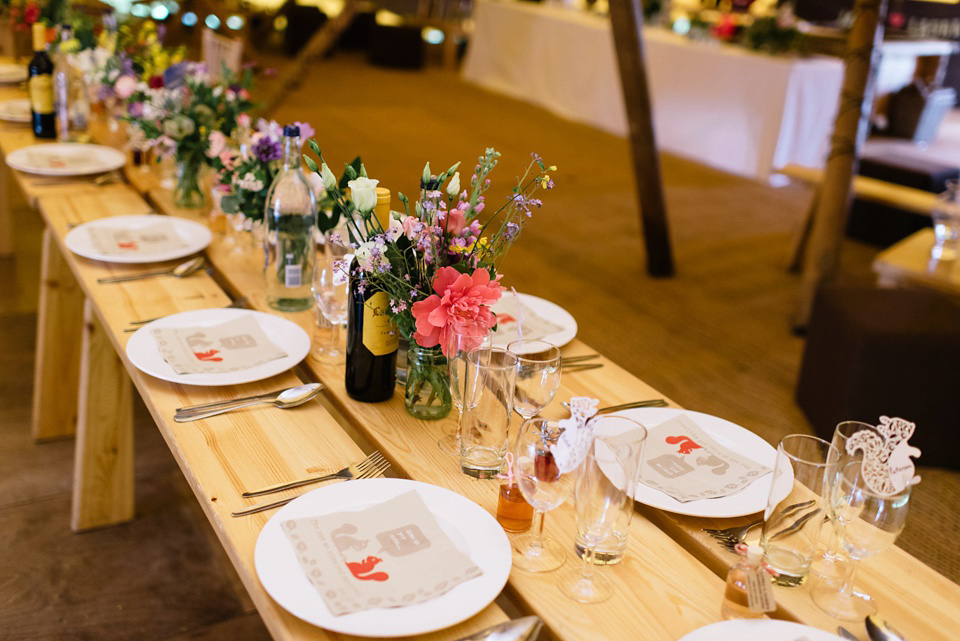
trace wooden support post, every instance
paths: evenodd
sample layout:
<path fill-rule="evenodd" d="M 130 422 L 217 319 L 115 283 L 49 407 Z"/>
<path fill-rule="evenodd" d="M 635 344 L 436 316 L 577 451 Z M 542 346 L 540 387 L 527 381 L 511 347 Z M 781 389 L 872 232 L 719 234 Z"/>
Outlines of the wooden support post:
<path fill-rule="evenodd" d="M 647 271 L 651 276 L 668 277 L 674 274 L 674 268 L 660 166 L 653 125 L 651 104 L 644 59 L 642 32 L 644 20 L 642 0 L 611 0 L 609 8 L 626 110 L 629 123 L 631 148 L 633 157 L 640 208 L 641 223 L 647 256 Z"/>
<path fill-rule="evenodd" d="M 71 528 L 76 531 L 116 524 L 133 519 L 134 506 L 132 383 L 91 303 L 88 299 L 84 306 L 84 316 L 80 380 L 79 417 L 75 455 Z"/>
<path fill-rule="evenodd" d="M 837 272 L 842 241 L 851 199 L 853 177 L 857 170 L 859 152 L 869 130 L 869 118 L 873 102 L 874 79 L 884 33 L 883 18 L 886 14 L 887 0 L 857 0 L 854 8 L 855 18 L 847 42 L 845 73 L 840 102 L 824 178 L 819 194 L 805 258 L 798 304 L 793 321 L 794 331 L 803 332 L 808 324 L 815 294 L 821 284 L 833 278 Z"/>
<path fill-rule="evenodd" d="M 6 164 L 4 159 L 0 168 L 0 256 L 12 255 L 14 252 L 10 191 L 14 182 L 11 170 Z"/>
<path fill-rule="evenodd" d="M 336 42 L 339 37 L 349 26 L 359 9 L 358 0 L 346 0 L 341 13 L 329 20 L 314 34 L 303 48 L 294 61 L 284 66 L 285 70 L 279 79 L 278 88 L 273 96 L 272 95 L 264 108 L 265 118 L 273 113 L 287 93 L 299 85 L 305 72 L 305 68 L 311 61 L 324 55 Z"/>
<path fill-rule="evenodd" d="M 76 432 L 78 399 L 77 393 L 79 380 L 84 294 L 63 257 L 54 237 L 54 233 L 49 227 L 43 232 L 40 285 L 31 426 L 34 439 L 40 441 L 72 437 Z"/>

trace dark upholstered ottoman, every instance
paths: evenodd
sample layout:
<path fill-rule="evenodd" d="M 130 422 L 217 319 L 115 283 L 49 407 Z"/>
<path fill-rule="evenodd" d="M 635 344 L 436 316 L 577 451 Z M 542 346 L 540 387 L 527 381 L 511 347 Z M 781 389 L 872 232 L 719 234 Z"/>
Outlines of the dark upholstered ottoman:
<path fill-rule="evenodd" d="M 911 442 L 923 451 L 920 464 L 960 469 L 960 329 L 960 306 L 950 297 L 934 292 L 904 289 L 824 288 L 818 293 L 812 313 L 797 389 L 797 400 L 819 436 L 829 441 L 837 422 L 854 419 L 877 425 L 879 415 L 898 416 L 917 423 L 917 430 Z"/>

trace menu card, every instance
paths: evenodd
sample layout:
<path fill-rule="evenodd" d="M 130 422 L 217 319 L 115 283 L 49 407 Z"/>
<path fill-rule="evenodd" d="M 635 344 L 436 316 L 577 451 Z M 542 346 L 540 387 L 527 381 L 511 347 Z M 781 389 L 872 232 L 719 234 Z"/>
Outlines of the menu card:
<path fill-rule="evenodd" d="M 331 612 L 337 616 L 378 607 L 401 607 L 426 601 L 441 595 L 463 582 L 481 575 L 483 571 L 449 540 L 416 491 L 411 491 L 366 509 L 284 521 L 282 526 L 308 579 L 316 588 Z"/>
<path fill-rule="evenodd" d="M 562 330 L 562 326 L 540 316 L 524 303 L 519 302 L 522 319 L 521 325 L 523 340 L 528 341 L 538 340 Z M 518 336 L 517 327 L 517 319 L 512 313 L 497 313 L 497 328 L 494 332 L 495 336 L 507 336 L 512 342 Z"/>
<path fill-rule="evenodd" d="M 154 223 L 137 229 L 131 229 L 102 226 L 89 227 L 89 231 L 92 245 L 98 253 L 106 255 L 116 255 L 136 253 L 154 254 L 187 247 L 185 241 L 177 235 L 172 223 L 168 220 L 161 219 Z"/>
<path fill-rule="evenodd" d="M 252 314 L 246 314 L 229 321 L 208 327 L 158 328 L 152 331 L 163 359 L 171 365 L 178 374 L 207 373 L 224 373 L 247 369 L 288 355 L 284 351 L 269 340 Z"/>
<path fill-rule="evenodd" d="M 771 472 L 771 469 L 726 448 L 711 439 L 690 417 L 682 414 L 649 430 L 646 442 L 644 459 L 639 479 L 641 483 L 665 493 L 680 502 L 723 497 L 738 492 L 759 478 Z"/>

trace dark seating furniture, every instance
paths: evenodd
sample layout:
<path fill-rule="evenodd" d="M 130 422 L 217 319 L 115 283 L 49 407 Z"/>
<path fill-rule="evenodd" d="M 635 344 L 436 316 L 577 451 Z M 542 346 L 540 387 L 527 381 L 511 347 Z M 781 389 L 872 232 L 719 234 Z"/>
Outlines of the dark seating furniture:
<path fill-rule="evenodd" d="M 920 464 L 960 469 L 960 450 L 957 437 L 960 432 L 960 305 L 947 295 L 925 290 L 830 287 L 818 292 L 812 313 L 796 394 L 797 402 L 820 437 L 830 441 L 836 424 L 844 420 L 858 420 L 877 425 L 879 415 L 898 416 L 916 423 L 917 429 L 911 443 L 923 451 Z"/>

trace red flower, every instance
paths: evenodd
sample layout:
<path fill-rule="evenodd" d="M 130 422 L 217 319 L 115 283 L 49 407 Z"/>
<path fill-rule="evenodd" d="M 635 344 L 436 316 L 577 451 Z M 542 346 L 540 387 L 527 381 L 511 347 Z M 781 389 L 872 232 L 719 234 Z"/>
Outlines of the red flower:
<path fill-rule="evenodd" d="M 158 89 L 164 87 L 164 78 L 160 75 L 151 76 L 148 82 L 148 86 L 152 89 Z"/>

